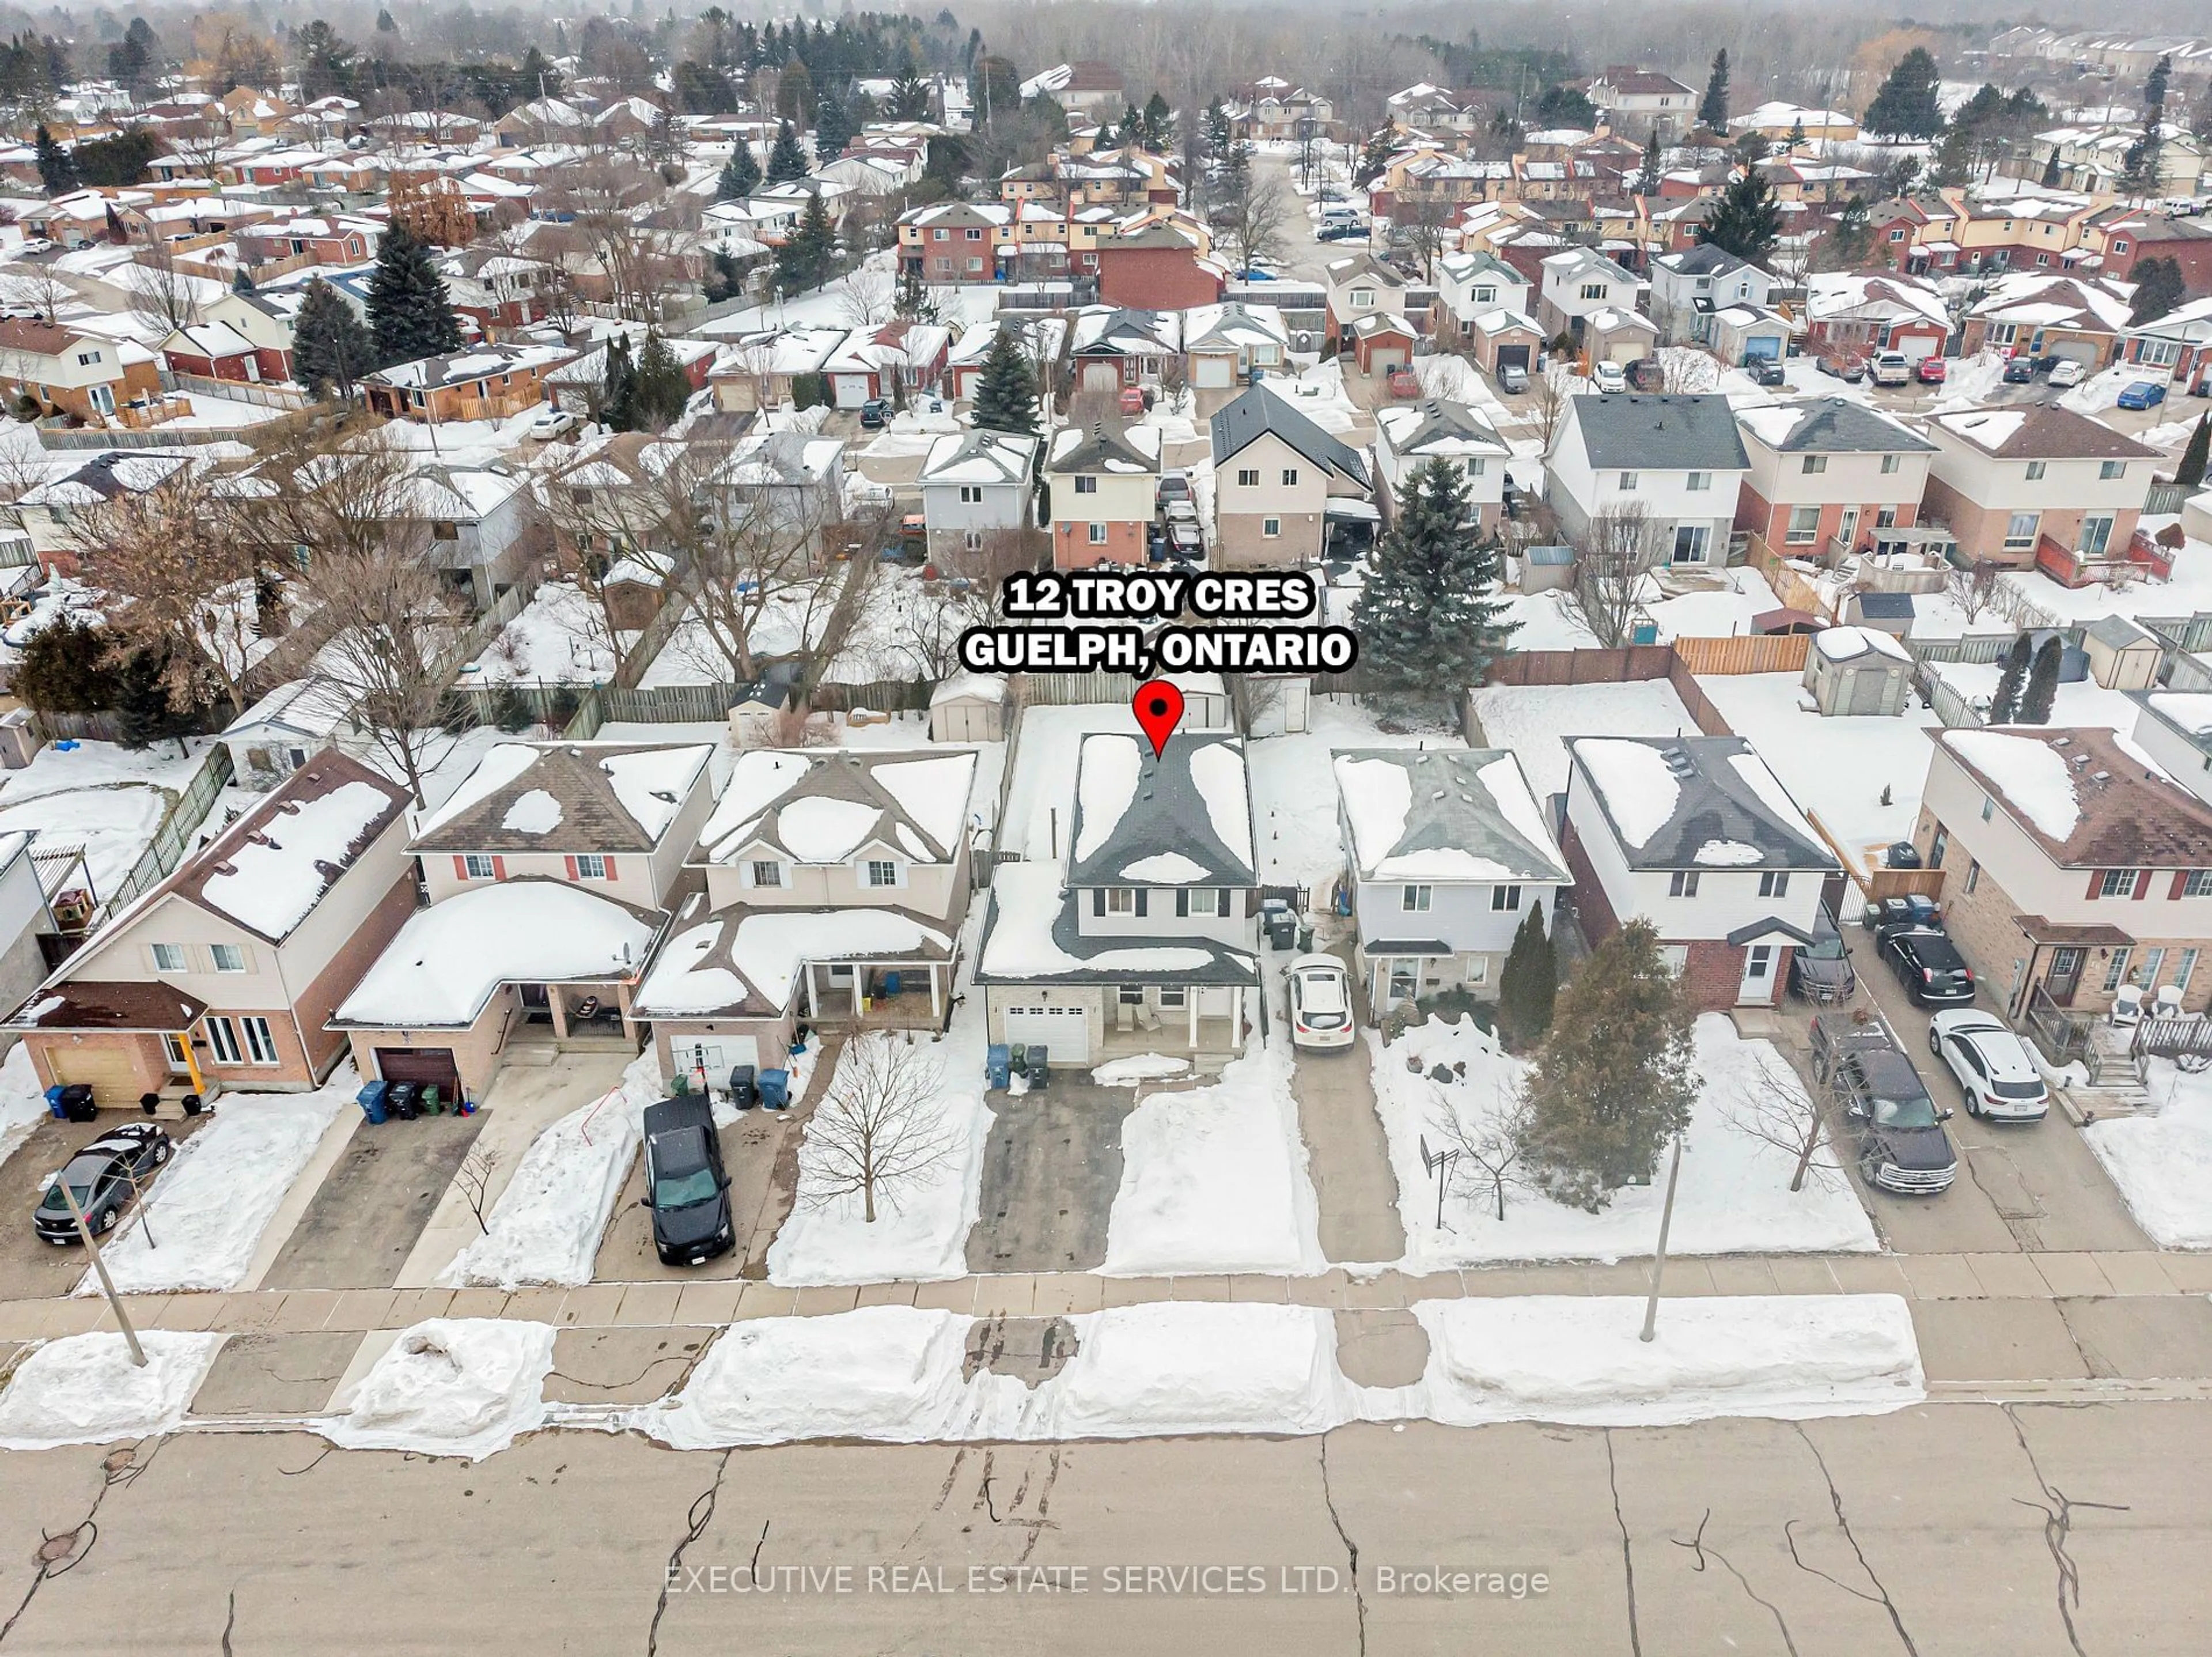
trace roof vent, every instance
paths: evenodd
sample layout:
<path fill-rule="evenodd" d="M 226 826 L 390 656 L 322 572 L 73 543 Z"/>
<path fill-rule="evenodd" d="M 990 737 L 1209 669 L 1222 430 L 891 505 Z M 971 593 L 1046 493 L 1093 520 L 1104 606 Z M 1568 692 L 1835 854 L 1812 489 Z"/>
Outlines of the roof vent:
<path fill-rule="evenodd" d="M 2051 745 L 2054 747 L 2063 747 L 2068 746 L 2070 740 L 2069 737 L 2064 734 L 2057 734 L 2051 739 Z"/>
<path fill-rule="evenodd" d="M 1668 748 L 1662 751 L 1664 762 L 1671 775 L 1678 778 L 1686 777 L 1694 774 L 1696 768 L 1693 761 L 1686 751 L 1680 748 Z"/>
<path fill-rule="evenodd" d="M 232 862 L 226 861 L 213 865 L 213 872 L 218 874 L 229 876 L 237 874 L 236 867 Z"/>
<path fill-rule="evenodd" d="M 2070 763 L 2076 771 L 2085 769 L 2091 762 L 2091 756 L 2086 753 L 2071 756 Z"/>
<path fill-rule="evenodd" d="M 677 797 L 672 791 L 664 789 L 650 790 L 650 797 L 672 805 L 677 803 Z"/>
<path fill-rule="evenodd" d="M 2100 783 L 2109 781 L 2111 773 L 2105 771 L 2100 771 L 2092 773 L 2091 780 Z"/>

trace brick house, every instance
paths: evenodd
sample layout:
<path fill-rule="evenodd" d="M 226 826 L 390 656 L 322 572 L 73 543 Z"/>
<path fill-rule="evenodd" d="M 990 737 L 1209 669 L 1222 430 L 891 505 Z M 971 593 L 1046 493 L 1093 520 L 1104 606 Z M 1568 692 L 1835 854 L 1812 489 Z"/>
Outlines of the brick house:
<path fill-rule="evenodd" d="M 2188 302 L 2156 320 L 2127 328 L 2122 335 L 2121 360 L 2142 369 L 2147 379 L 2169 378 L 2185 387 L 2196 387 L 2212 375 L 2212 296 Z"/>
<path fill-rule="evenodd" d="M 1215 478 L 1214 560 L 1219 568 L 1304 564 L 1318 560 L 1326 547 L 1331 510 L 1370 518 L 1372 482 L 1366 456 L 1309 420 L 1284 397 L 1256 386 L 1213 413 L 1208 424 Z"/>
<path fill-rule="evenodd" d="M 1805 280 L 1803 353 L 1811 358 L 1871 356 L 1879 351 L 1895 350 L 1914 362 L 1942 354 L 1952 327 L 1944 296 L 1931 280 L 1891 272 L 1811 272 Z"/>
<path fill-rule="evenodd" d="M 1969 310 L 1962 326 L 1961 355 L 1972 356 L 1988 348 L 2008 356 L 2055 356 L 2072 360 L 2092 372 L 2112 362 L 2130 311 L 2129 296 L 2107 283 L 2083 277 L 2016 271 L 1997 277 L 1986 295 Z"/>
<path fill-rule="evenodd" d="M 319 752 L 208 846 L 91 938 L 7 1022 L 29 1051 L 41 1085 L 88 1083 L 102 1108 L 136 1108 L 149 1092 L 169 1100 L 231 1087 L 302 1092 L 317 1087 L 345 1054 L 346 1042 L 325 1030 L 325 1020 L 415 911 L 415 889 L 406 851 L 408 792 L 346 754 Z"/>
<path fill-rule="evenodd" d="M 1914 839 L 1928 868 L 1942 870 L 1945 927 L 1985 984 L 2004 997 L 2007 1016 L 2017 1018 L 2035 1007 L 2103 1013 L 2124 983 L 2152 993 L 2172 984 L 2191 1012 L 2212 1007 L 2212 972 L 2197 970 L 2212 942 L 2212 807 L 2148 767 L 2108 728 L 2033 727 L 1936 731 Z"/>
<path fill-rule="evenodd" d="M 9 405 L 33 400 L 43 412 L 70 415 L 88 422 L 109 422 L 131 404 L 160 399 L 163 393 L 158 365 L 146 350 L 34 319 L 14 318 L 0 321 L 0 397 Z"/>
<path fill-rule="evenodd" d="M 2113 208 L 2092 221 L 2089 244 L 2100 248 L 2100 273 L 2109 280 L 2134 281 L 2136 264 L 2146 259 L 2172 259 L 2179 269 L 2186 293 L 2197 295 L 2212 294 L 2212 227 L 2200 216 L 2174 217 L 2142 210 Z"/>
<path fill-rule="evenodd" d="M 1097 249 L 1099 298 L 1113 306 L 1170 310 L 1214 304 L 1222 297 L 1225 271 L 1207 257 L 1198 235 L 1170 223 L 1157 223 L 1132 234 L 1101 241 Z"/>
<path fill-rule="evenodd" d="M 1966 562 L 1990 560 L 2017 567 L 2036 563 L 2062 579 L 2076 566 L 2120 556 L 2128 546 L 2145 504 L 2160 453 L 2083 415 L 2053 404 L 1965 410 L 1933 417 L 1925 431 L 1936 447 L 1921 515 L 1949 529 Z"/>
<path fill-rule="evenodd" d="M 1749 465 L 1738 489 L 1735 527 L 1757 535 L 1782 556 L 1813 557 L 1856 552 L 1872 532 L 1916 524 L 1935 446 L 1889 417 L 1844 397 L 1832 397 L 1740 410 L 1735 417 Z"/>
<path fill-rule="evenodd" d="M 1632 918 L 1650 921 L 1692 1006 L 1701 1011 L 1772 1003 L 1787 978 L 1790 952 L 1811 941 L 1824 880 L 1841 866 L 1763 759 L 1740 737 L 1679 736 L 1671 738 L 1583 737 L 1571 740 L 1562 849 L 1574 877 L 1577 911 L 1593 945 Z"/>
<path fill-rule="evenodd" d="M 1155 514 L 1160 465 L 1160 428 L 1109 420 L 1087 426 L 1063 426 L 1054 430 L 1042 468 L 1048 509 L 1045 524 L 1052 539 L 1054 568 L 1066 570 L 1089 568 L 1103 562 L 1135 565 L 1146 562 L 1147 531 Z"/>
<path fill-rule="evenodd" d="M 1410 283 L 1402 273 L 1367 253 L 1332 262 L 1327 266 L 1325 338 L 1333 348 L 1346 347 L 1360 322 L 1382 314 L 1404 320 Z"/>
<path fill-rule="evenodd" d="M 544 375 L 577 354 L 565 346 L 486 343 L 449 354 L 392 365 L 367 377 L 362 382 L 371 414 L 428 422 L 506 418 L 545 399 Z"/>

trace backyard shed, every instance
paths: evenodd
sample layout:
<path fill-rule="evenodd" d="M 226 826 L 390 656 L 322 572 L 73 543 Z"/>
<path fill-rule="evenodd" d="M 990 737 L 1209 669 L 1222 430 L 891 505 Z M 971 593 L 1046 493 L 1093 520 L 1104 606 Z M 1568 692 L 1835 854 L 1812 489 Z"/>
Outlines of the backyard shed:
<path fill-rule="evenodd" d="M 1840 626 L 1816 634 L 1808 652 L 1802 685 L 1813 693 L 1817 711 L 1824 716 L 1901 714 L 1911 689 L 1911 658 L 1900 643 L 1887 633 L 1871 628 Z"/>

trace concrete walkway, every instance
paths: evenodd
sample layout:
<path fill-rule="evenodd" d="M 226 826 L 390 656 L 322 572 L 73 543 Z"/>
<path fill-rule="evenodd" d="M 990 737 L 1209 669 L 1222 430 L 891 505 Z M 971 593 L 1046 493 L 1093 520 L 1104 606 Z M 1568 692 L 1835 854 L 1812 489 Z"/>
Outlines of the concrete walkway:
<path fill-rule="evenodd" d="M 1324 1258 L 1334 1264 L 1354 1264 L 1394 1261 L 1404 1257 L 1407 1241 L 1397 1205 L 1399 1192 L 1372 1087 L 1368 1053 L 1364 1042 L 1344 1053 L 1296 1052 L 1293 1091 L 1318 1203 L 1318 1234 Z"/>

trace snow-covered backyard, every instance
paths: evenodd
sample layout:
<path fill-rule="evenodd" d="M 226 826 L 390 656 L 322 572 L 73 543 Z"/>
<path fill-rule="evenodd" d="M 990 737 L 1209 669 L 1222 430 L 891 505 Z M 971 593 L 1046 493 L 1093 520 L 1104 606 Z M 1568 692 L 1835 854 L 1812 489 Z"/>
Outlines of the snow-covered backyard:
<path fill-rule="evenodd" d="M 1302 734 L 1261 738 L 1248 744 L 1248 763 L 1256 830 L 1259 876 L 1262 883 L 1313 886 L 1341 873 L 1345 862 L 1337 819 L 1337 797 L 1330 757 L 1336 749 L 1370 747 L 1462 748 L 1465 745 L 1455 731 L 1442 728 L 1382 731 L 1372 710 L 1349 696 L 1315 696 L 1309 704 L 1309 729 Z"/>
<path fill-rule="evenodd" d="M 1509 1261 L 1616 1258 L 1650 1255 L 1655 1248 L 1665 1181 L 1663 1167 L 1650 1186 L 1624 1189 L 1597 1215 L 1567 1206 L 1518 1184 L 1508 1188 L 1505 1220 L 1498 1221 L 1492 1188 L 1479 1169 L 1462 1161 L 1444 1208 L 1445 1229 L 1437 1229 L 1436 1177 L 1425 1170 L 1419 1148 L 1425 1132 L 1434 1148 L 1441 1139 L 1437 1124 L 1454 1116 L 1474 1136 L 1506 1111 L 1527 1068 L 1472 1021 L 1430 1019 L 1389 1045 L 1369 1033 L 1377 1105 L 1388 1136 L 1408 1244 L 1406 1266 L 1416 1271 Z M 1705 1014 L 1696 1022 L 1696 1063 L 1705 1080 L 1686 1138 L 1669 1251 L 1686 1255 L 1758 1252 L 1874 1251 L 1879 1246 L 1873 1227 L 1832 1151 L 1823 1149 L 1802 1191 L 1790 1192 L 1793 1159 L 1730 1122 L 1747 1112 L 1763 1087 L 1762 1068 L 1802 1099 L 1801 1083 L 1770 1042 L 1742 1039 L 1722 1014 Z M 1435 1068 L 1465 1064 L 1465 1076 L 1445 1083 L 1429 1079 Z"/>
<path fill-rule="evenodd" d="M 163 740 L 139 752 L 107 742 L 82 741 L 66 750 L 52 743 L 40 749 L 28 767 L 9 773 L 0 789 L 0 833 L 20 829 L 36 832 L 46 845 L 82 844 L 96 899 L 106 899 L 145 853 L 171 801 L 188 786 L 211 743 L 196 737 L 180 756 L 175 741 Z"/>
<path fill-rule="evenodd" d="M 1565 790 L 1570 765 L 1565 740 L 1583 735 L 1669 736 L 1697 732 L 1697 725 L 1668 680 L 1662 679 L 1556 686 L 1487 685 L 1474 691 L 1473 706 L 1476 721 L 1489 746 L 1513 751 L 1539 801 Z"/>
<path fill-rule="evenodd" d="M 2160 1248 L 2212 1250 L 2212 1075 L 2181 1073 L 2167 1060 L 2152 1060 L 2147 1086 L 2154 1106 L 2132 1115 L 2104 1115 L 2080 1130 L 2083 1138 L 2120 1191 L 2138 1223 Z"/>
<path fill-rule="evenodd" d="M 589 684 L 612 680 L 618 662 L 599 604 L 570 582 L 555 581 L 542 584 L 528 605 L 513 618 L 465 673 L 463 683 L 534 682 L 563 684 Z M 636 636 L 624 633 L 618 641 L 626 649 Z"/>
<path fill-rule="evenodd" d="M 2048 725 L 2101 727 L 2124 732 L 2131 731 L 2140 713 L 2137 705 L 2125 692 L 2100 686 L 2092 679 L 2057 685 Z M 1986 708 L 1993 698 L 2003 669 L 2001 663 L 1947 662 L 1934 664 L 1933 672 L 1946 685 L 1973 705 Z"/>

